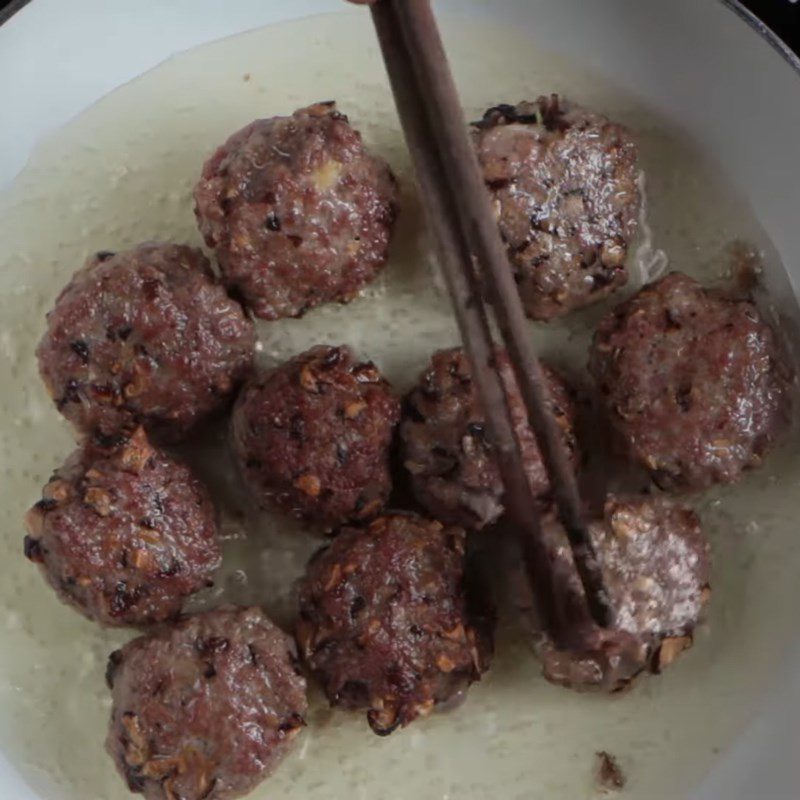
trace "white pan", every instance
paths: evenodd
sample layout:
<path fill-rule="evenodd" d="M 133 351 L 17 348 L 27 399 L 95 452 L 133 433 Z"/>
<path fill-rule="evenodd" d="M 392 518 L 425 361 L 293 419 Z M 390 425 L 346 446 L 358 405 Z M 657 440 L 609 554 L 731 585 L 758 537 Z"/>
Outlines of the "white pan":
<path fill-rule="evenodd" d="M 392 161 L 404 184 L 404 221 L 385 281 L 350 307 L 315 311 L 302 321 L 261 330 L 267 362 L 319 339 L 345 339 L 376 358 L 402 389 L 433 349 L 454 342 L 446 301 L 431 284 L 408 165 L 366 12 L 335 0 L 115 0 L 34 0 L 0 29 L 0 635 L 0 799 L 115 800 L 128 795 L 102 748 L 109 703 L 102 682 L 104 659 L 128 634 L 100 631 L 57 602 L 21 553 L 22 515 L 71 446 L 71 435 L 43 394 L 32 353 L 53 297 L 87 253 L 154 237 L 199 242 L 188 197 L 204 156 L 228 133 L 253 118 L 288 112 L 306 103 L 336 97 L 370 144 Z M 253 798 L 487 800 L 491 797 L 570 800 L 594 797 L 593 753 L 605 749 L 617 756 L 629 779 L 624 797 L 654 800 L 795 800 L 800 794 L 800 536 L 800 466 L 792 443 L 736 487 L 694 499 L 715 545 L 715 591 L 710 619 L 683 660 L 663 676 L 646 679 L 624 698 L 582 697 L 544 684 L 527 643 L 501 640 L 494 667 L 457 710 L 421 721 L 383 740 L 370 734 L 361 717 L 329 712 L 315 695 L 308 727 L 297 750 Z M 630 125 L 642 143 L 652 237 L 638 256 L 641 263 L 667 258 L 672 266 L 711 279 L 724 268 L 726 243 L 742 237 L 761 249 L 772 310 L 792 320 L 800 287 L 800 62 L 735 3 L 710 0 L 443 0 L 437 3 L 467 112 L 552 91 L 565 92 Z M 285 612 L 286 580 L 313 545 L 279 521 L 263 518 L 248 543 L 232 540 L 220 587 L 237 598 L 262 600 L 280 620 Z M 561 353 L 575 371 L 582 367 L 592 311 L 565 325 L 534 329 L 544 351 Z M 333 14 L 321 20 L 285 21 L 320 13 Z M 239 38 L 206 44 L 253 29 Z"/>

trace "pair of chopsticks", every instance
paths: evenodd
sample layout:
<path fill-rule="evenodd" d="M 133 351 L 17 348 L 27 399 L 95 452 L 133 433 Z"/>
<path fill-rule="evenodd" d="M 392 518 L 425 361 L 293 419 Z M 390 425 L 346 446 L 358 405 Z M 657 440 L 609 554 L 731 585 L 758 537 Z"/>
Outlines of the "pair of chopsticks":
<path fill-rule="evenodd" d="M 561 432 L 548 404 L 548 390 L 530 338 L 518 293 L 475 155 L 467 134 L 463 113 L 429 0 L 376 0 L 370 8 L 407 142 L 410 148 L 426 214 L 476 383 L 486 409 L 489 432 L 496 450 L 505 490 L 505 505 L 520 537 L 539 610 L 555 642 L 569 646 L 581 625 L 588 620 L 604 628 L 612 624 L 612 615 L 593 547 L 583 517 L 577 482 Z M 576 608 L 576 599 L 562 570 L 554 569 L 553 556 L 542 537 L 536 501 L 527 478 L 510 416 L 507 395 L 494 364 L 495 345 L 490 324 L 490 311 L 483 303 L 484 290 L 490 297 L 493 315 L 513 368 L 551 483 L 559 515 L 571 545 L 574 562 L 585 592 L 585 608 Z"/>

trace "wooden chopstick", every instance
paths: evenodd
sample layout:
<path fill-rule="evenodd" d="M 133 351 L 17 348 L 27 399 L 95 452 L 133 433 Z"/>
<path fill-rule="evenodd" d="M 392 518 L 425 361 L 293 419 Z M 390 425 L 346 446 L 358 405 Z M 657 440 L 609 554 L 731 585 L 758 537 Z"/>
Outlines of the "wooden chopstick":
<path fill-rule="evenodd" d="M 592 543 L 584 523 L 577 483 L 560 430 L 548 406 L 548 391 L 530 339 L 522 307 L 473 150 L 469 141 L 459 100 L 429 0 L 377 0 L 371 11 L 406 138 L 411 151 L 423 201 L 464 343 L 472 364 L 476 383 L 486 408 L 489 431 L 497 451 L 509 514 L 520 532 L 539 608 L 554 639 L 565 643 L 585 619 L 563 576 L 553 569 L 552 557 L 541 535 L 536 501 L 528 482 L 510 416 L 505 388 L 494 366 L 494 345 L 487 311 L 482 301 L 482 286 L 489 292 L 497 325 L 510 358 L 550 479 L 559 514 L 573 551 L 575 565 L 583 585 L 588 611 L 597 625 L 610 626 L 612 616 Z"/>

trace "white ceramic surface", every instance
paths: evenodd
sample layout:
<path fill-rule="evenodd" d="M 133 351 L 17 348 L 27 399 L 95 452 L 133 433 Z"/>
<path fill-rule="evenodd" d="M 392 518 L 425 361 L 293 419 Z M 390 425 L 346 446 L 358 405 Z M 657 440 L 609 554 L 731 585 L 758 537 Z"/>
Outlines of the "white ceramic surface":
<path fill-rule="evenodd" d="M 676 122 L 715 159 L 732 185 L 748 198 L 788 270 L 795 292 L 800 288 L 800 230 L 796 220 L 800 202 L 800 161 L 795 150 L 800 126 L 800 78 L 783 57 L 730 9 L 713 0 L 593 0 L 477 0 L 469 2 L 439 2 L 436 7 L 502 18 L 530 31 L 532 42 L 597 71 L 606 80 L 648 100 L 649 105 Z M 210 0 L 174 0 L 146 2 L 127 0 L 35 0 L 0 30 L 0 186 L 10 181 L 23 165 L 35 142 L 114 88 L 144 72 L 172 54 L 210 40 L 283 19 L 340 8 L 339 0 L 239 0 L 223 4 Z M 769 699 L 733 748 L 721 755 L 705 783 L 694 795 L 700 800 L 795 800 L 800 794 L 800 629 L 797 625 L 794 652 L 775 671 L 762 677 Z M 0 753 L 0 799 L 39 800 Z M 703 716 L 692 714 L 693 725 Z M 87 751 L 86 758 L 103 757 Z"/>

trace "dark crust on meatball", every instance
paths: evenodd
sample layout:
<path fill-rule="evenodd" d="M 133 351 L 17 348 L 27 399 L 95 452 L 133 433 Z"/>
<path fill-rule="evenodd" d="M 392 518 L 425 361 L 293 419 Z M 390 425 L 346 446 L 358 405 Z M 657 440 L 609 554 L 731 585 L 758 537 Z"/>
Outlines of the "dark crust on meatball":
<path fill-rule="evenodd" d="M 490 193 L 525 311 L 533 319 L 548 320 L 603 298 L 627 282 L 625 263 L 629 246 L 636 232 L 641 201 L 638 185 L 637 149 L 628 131 L 599 114 L 564 101 L 556 95 L 538 97 L 537 101 L 492 107 L 474 127 L 474 145 Z"/>
<path fill-rule="evenodd" d="M 326 101 L 298 110 L 291 116 L 257 120 L 231 136 L 206 163 L 194 194 L 196 217 L 207 244 L 215 249 L 225 279 L 257 316 L 267 319 L 302 316 L 307 310 L 329 301 L 348 302 L 376 275 L 387 260 L 390 238 L 399 203 L 396 181 L 386 162 L 366 152 L 360 135 L 336 109 L 335 103 Z"/>
<path fill-rule="evenodd" d="M 95 255 L 74 275 L 47 316 L 48 329 L 36 350 L 41 374 L 60 412 L 82 432 L 96 432 L 106 440 L 143 423 L 150 433 L 168 441 L 184 437 L 200 420 L 221 409 L 251 368 L 255 342 L 254 326 L 237 303 L 229 298 L 214 276 L 201 250 L 180 245 L 148 243 L 117 254 L 102 252 Z"/>
<path fill-rule="evenodd" d="M 479 529 L 496 521 L 503 513 L 503 485 L 486 430 L 485 413 L 472 380 L 470 362 L 461 347 L 435 352 L 429 366 L 407 398 L 400 432 L 403 451 L 403 463 L 412 476 L 412 486 L 417 498 L 432 516 L 445 522 Z M 511 413 L 531 488 L 544 507 L 551 500 L 549 481 L 507 354 L 501 350 L 495 358 L 503 381 L 512 391 Z M 545 367 L 544 371 L 551 398 L 551 406 L 577 467 L 577 445 L 573 430 L 575 409 L 566 386 L 553 371 Z"/>
<path fill-rule="evenodd" d="M 400 415 L 400 403 L 393 395 L 390 386 L 372 362 L 356 362 L 349 347 L 316 346 L 245 386 L 234 408 L 232 426 L 234 449 L 245 480 L 262 505 L 273 506 L 304 519 L 334 525 L 350 520 L 364 520 L 376 515 L 385 504 L 391 491 L 390 451 L 394 430 Z"/>
<path fill-rule="evenodd" d="M 134 640 L 110 656 L 108 677 L 114 703 L 106 746 L 130 789 L 152 800 L 227 800 L 246 794 L 274 770 L 303 726 L 306 709 L 305 681 L 296 670 L 294 642 L 256 609 L 225 608 L 182 619 L 178 624 Z"/>
<path fill-rule="evenodd" d="M 301 654 L 322 684 L 331 704 L 353 709 L 368 709 L 367 718 L 372 731 L 385 736 L 461 692 L 487 669 L 491 650 L 491 632 L 472 617 L 464 585 L 464 530 L 444 527 L 439 523 L 413 515 L 396 514 L 375 519 L 366 529 L 344 528 L 328 547 L 312 557 L 300 589 L 300 618 L 296 632 Z"/>
<path fill-rule="evenodd" d="M 706 289 L 687 275 L 672 273 L 619 306 L 601 322 L 594 337 L 589 366 L 610 419 L 629 455 L 648 469 L 659 487 L 692 490 L 736 481 L 745 469 L 758 465 L 788 419 L 788 385 L 774 332 L 762 319 L 753 303 Z"/>
<path fill-rule="evenodd" d="M 207 491 L 187 467 L 151 446 L 140 428 L 127 443 L 111 450 L 101 450 L 89 442 L 75 452 L 44 487 L 43 498 L 30 509 L 26 518 L 25 555 L 40 565 L 44 576 L 61 598 L 89 618 L 109 626 L 146 625 L 176 617 L 186 596 L 211 584 L 211 579 L 221 560 L 213 505 Z"/>
<path fill-rule="evenodd" d="M 663 498 L 611 496 L 606 502 L 603 519 L 593 521 L 589 528 L 615 615 L 612 629 L 594 629 L 587 634 L 586 651 L 558 651 L 547 641 L 543 647 L 544 675 L 550 681 L 578 690 L 618 691 L 627 687 L 636 676 L 644 671 L 659 672 L 675 660 L 681 652 L 691 646 L 694 629 L 702 617 L 710 595 L 710 548 L 692 508 Z M 571 569 L 572 557 L 562 528 L 553 522 L 545 527 L 545 535 L 550 537 L 556 568 Z M 570 573 L 575 595 L 584 596 L 574 568 Z"/>

